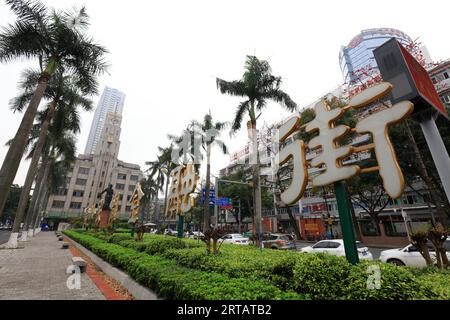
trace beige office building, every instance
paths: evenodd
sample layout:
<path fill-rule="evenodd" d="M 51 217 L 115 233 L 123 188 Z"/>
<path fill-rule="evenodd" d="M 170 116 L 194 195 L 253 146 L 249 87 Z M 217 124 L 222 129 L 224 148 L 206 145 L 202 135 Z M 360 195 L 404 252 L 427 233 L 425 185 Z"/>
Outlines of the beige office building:
<path fill-rule="evenodd" d="M 142 179 L 143 175 L 139 165 L 123 162 L 117 158 L 120 146 L 120 137 L 122 117 L 119 113 L 108 113 L 106 117 L 104 126 L 99 140 L 94 153 L 90 155 L 79 155 L 73 165 L 71 171 L 67 173 L 65 186 L 60 188 L 57 194 L 51 195 L 47 204 L 46 213 L 46 217 L 74 217 L 81 216 L 87 207 L 99 202 L 98 195 L 112 183 L 115 194 L 121 194 L 121 203 L 119 208 L 121 220 L 129 217 L 131 210 L 131 205 L 130 200 L 138 181 Z"/>

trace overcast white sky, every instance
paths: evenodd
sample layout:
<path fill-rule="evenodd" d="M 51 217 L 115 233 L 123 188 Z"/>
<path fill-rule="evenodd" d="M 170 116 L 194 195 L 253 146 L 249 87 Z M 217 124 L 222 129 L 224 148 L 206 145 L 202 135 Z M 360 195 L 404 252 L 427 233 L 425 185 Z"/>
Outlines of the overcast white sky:
<path fill-rule="evenodd" d="M 240 99 L 221 95 L 216 89 L 215 76 L 231 81 L 241 77 L 246 54 L 255 54 L 261 59 L 269 59 L 274 74 L 284 77 L 283 89 L 301 106 L 308 105 L 325 92 L 342 83 L 342 77 L 338 62 L 338 55 L 341 45 L 345 45 L 363 29 L 382 27 L 396 28 L 425 43 L 434 61 L 450 58 L 448 16 L 450 1 L 445 0 L 413 1 L 388 0 L 366 1 L 260 1 L 237 0 L 219 1 L 205 0 L 155 1 L 133 0 L 123 1 L 101 0 L 44 0 L 49 6 L 64 8 L 86 4 L 92 23 L 89 33 L 110 50 L 108 60 L 111 64 L 110 74 L 100 78 L 101 90 L 107 84 L 127 94 L 123 116 L 120 159 L 129 162 L 137 163 L 144 167 L 144 163 L 155 158 L 158 146 L 167 146 L 166 133 L 179 134 L 190 119 L 201 119 L 210 108 L 216 120 L 231 121 Z M 17 83 L 21 72 L 26 65 L 37 65 L 36 61 L 0 65 L 0 164 L 7 151 L 5 143 L 14 136 L 22 115 L 12 113 L 8 107 L 8 101 L 17 94 Z M 83 153 L 93 116 L 93 112 L 82 114 L 82 130 L 78 140 L 78 151 Z M 287 116 L 281 107 L 270 103 L 259 123 L 277 121 Z M 14 17 L 2 0 L 0 6 L 0 27 L 14 21 Z M 246 135 L 244 129 L 234 139 L 227 139 L 231 151 L 236 151 L 245 143 Z M 217 149 L 213 169 L 213 174 L 228 164 L 229 156 L 218 155 Z M 22 161 L 15 183 L 23 184 L 29 162 Z M 99 97 L 94 97 L 94 105 L 98 103 Z"/>

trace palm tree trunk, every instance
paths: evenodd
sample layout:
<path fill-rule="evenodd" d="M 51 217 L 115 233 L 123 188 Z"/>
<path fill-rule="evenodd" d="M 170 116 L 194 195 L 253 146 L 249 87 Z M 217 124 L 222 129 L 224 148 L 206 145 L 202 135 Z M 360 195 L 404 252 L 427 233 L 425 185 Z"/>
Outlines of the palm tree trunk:
<path fill-rule="evenodd" d="M 43 182 L 44 183 L 42 189 L 41 198 L 38 206 L 36 212 L 34 222 L 34 227 L 33 231 L 35 236 L 35 233 L 38 228 L 40 222 L 43 215 L 44 210 L 45 206 L 48 202 L 48 201 L 50 194 L 49 190 L 47 187 L 47 183 L 45 179 Z"/>
<path fill-rule="evenodd" d="M 52 117 L 56 107 L 56 101 L 54 100 L 43 124 L 32 158 L 27 174 L 24 185 L 22 189 L 17 211 L 14 222 L 11 238 L 12 241 L 8 242 L 8 248 L 16 248 L 17 246 L 17 238 L 13 237 L 12 235 L 19 232 L 21 223 L 22 223 L 23 219 L 29 199 L 30 190 L 34 180 L 38 166 L 39 160 L 41 156 L 43 147 L 45 142 L 50 121 Z M 26 240 L 27 229 L 23 229 L 24 240 Z"/>
<path fill-rule="evenodd" d="M 256 152 L 256 162 L 253 166 L 253 178 L 254 200 L 255 211 L 254 216 L 254 222 L 256 226 L 257 240 L 256 242 L 259 247 L 259 239 L 261 235 L 262 231 L 262 205 L 261 196 L 260 173 L 260 160 L 258 147 L 257 130 L 256 131 L 257 125 L 256 120 L 254 116 L 254 112 L 253 103 L 252 104 L 251 127 L 252 128 L 248 128 L 251 130 L 252 144 L 252 152 Z M 255 160 L 254 158 L 251 160 Z"/>
<path fill-rule="evenodd" d="M 32 223 L 33 233 L 34 233 L 36 228 L 36 224 L 38 220 L 39 215 L 45 202 L 45 198 L 47 197 L 49 192 L 48 187 L 48 178 L 53 161 L 49 155 L 53 154 L 55 147 L 53 146 L 49 154 L 46 154 L 43 159 L 42 165 L 44 169 L 43 177 L 40 185 L 39 190 L 38 199 L 36 205 L 34 206 L 33 213 Z"/>
<path fill-rule="evenodd" d="M 170 173 L 168 170 L 167 175 L 165 191 L 164 208 L 164 216 L 166 215 L 167 209 L 167 205 L 168 191 L 170 175 Z"/>
<path fill-rule="evenodd" d="M 50 63 L 46 70 L 42 73 L 35 91 L 14 138 L 1 167 L 0 172 L 0 217 L 1 217 L 9 192 L 10 187 L 14 180 L 24 152 L 27 140 L 31 131 L 37 110 L 52 74 L 56 65 L 55 63 Z M 12 243 L 17 243 L 17 239 L 18 233 L 13 231 L 11 235 Z"/>
<path fill-rule="evenodd" d="M 18 207 L 16 215 L 16 219 L 24 216 L 29 197 L 30 190 L 35 177 L 38 166 L 39 160 L 41 157 L 43 148 L 47 135 L 49 126 L 54 114 L 56 107 L 57 101 L 53 100 L 44 122 L 41 129 L 37 143 L 33 155 L 26 178 L 25 183 L 22 189 Z M 31 219 L 31 214 L 27 215 L 23 230 L 22 231 L 22 236 L 21 241 L 26 241 L 27 239 L 28 227 L 30 223 Z M 18 222 L 20 227 L 21 220 L 19 220 Z M 30 207 L 29 213 L 31 213 L 31 205 Z M 33 198 L 35 198 L 34 195 L 35 192 L 33 192 Z"/>
<path fill-rule="evenodd" d="M 211 145 L 210 143 L 207 147 L 207 168 L 206 177 L 205 194 L 204 211 L 203 232 L 204 233 L 209 230 L 210 224 L 210 208 L 209 204 L 210 196 L 210 189 L 211 185 L 210 176 L 210 163 L 211 149 Z"/>
<path fill-rule="evenodd" d="M 35 213 L 38 202 L 42 188 L 41 189 L 45 172 L 45 164 L 48 160 L 47 161 L 48 156 L 44 155 L 42 162 L 41 169 L 40 169 L 36 180 L 35 187 L 33 194 L 32 200 L 28 209 L 25 227 L 24 229 L 28 229 L 28 237 L 32 237 L 34 232 L 34 227 Z"/>

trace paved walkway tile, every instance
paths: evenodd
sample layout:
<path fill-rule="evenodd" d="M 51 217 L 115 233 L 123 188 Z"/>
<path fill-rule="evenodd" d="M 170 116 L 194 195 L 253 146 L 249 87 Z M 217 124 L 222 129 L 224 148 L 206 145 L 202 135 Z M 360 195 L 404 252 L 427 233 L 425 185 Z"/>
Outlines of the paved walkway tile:
<path fill-rule="evenodd" d="M 24 249 L 11 250 L 0 250 L 0 300 L 105 300 L 104 296 L 86 273 L 81 274 L 81 284 L 80 289 L 69 289 L 67 285 L 67 281 L 71 275 L 66 273 L 67 268 L 72 264 L 72 255 L 70 250 L 61 249 L 62 242 L 58 240 L 54 232 L 40 232 L 32 241 L 23 243 L 25 247 Z"/>

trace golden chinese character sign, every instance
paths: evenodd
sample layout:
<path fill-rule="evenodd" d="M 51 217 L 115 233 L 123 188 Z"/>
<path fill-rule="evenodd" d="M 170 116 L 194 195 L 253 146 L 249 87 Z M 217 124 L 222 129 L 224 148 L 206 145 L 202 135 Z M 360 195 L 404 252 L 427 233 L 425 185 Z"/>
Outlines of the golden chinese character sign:
<path fill-rule="evenodd" d="M 130 218 L 128 222 L 131 223 L 135 223 L 138 219 L 140 204 L 142 197 L 146 194 L 142 191 L 141 184 L 138 182 L 132 197 L 130 201 L 132 205 L 131 210 Z"/>
<path fill-rule="evenodd" d="M 358 122 L 354 129 L 344 125 L 337 125 L 336 121 L 340 119 L 349 108 L 358 109 L 366 107 L 388 95 L 392 90 L 392 85 L 388 83 L 381 83 L 360 93 L 351 99 L 348 106 L 331 110 L 325 101 L 318 102 L 315 106 L 315 119 L 305 125 L 305 131 L 317 135 L 308 143 L 308 148 L 313 151 L 319 150 L 318 155 L 313 158 L 310 163 L 312 167 L 324 169 L 317 176 L 312 177 L 312 185 L 316 187 L 332 184 L 339 181 L 346 180 L 363 172 L 378 171 L 383 181 L 383 185 L 387 193 L 393 199 L 398 199 L 404 191 L 404 178 L 397 161 L 395 152 L 388 135 L 389 126 L 402 121 L 413 112 L 413 104 L 408 101 L 402 101 L 390 107 L 372 113 Z M 287 137 L 300 130 L 300 116 L 293 116 L 280 126 L 278 134 L 280 146 L 286 145 L 281 148 L 276 158 L 276 163 L 279 167 L 292 159 L 293 171 L 291 184 L 281 195 L 281 200 L 287 204 L 294 204 L 302 197 L 308 182 L 308 174 L 305 147 L 305 143 L 299 140 L 286 144 Z M 343 165 L 343 159 L 362 150 L 371 150 L 372 148 L 374 152 L 379 166 L 362 170 L 358 164 Z M 336 142 L 345 136 L 352 130 L 360 134 L 370 134 L 374 143 L 356 148 L 349 146 L 341 146 Z"/>
<path fill-rule="evenodd" d="M 194 206 L 194 199 L 191 194 L 195 192 L 198 177 L 195 172 L 193 164 L 191 162 L 190 164 L 177 167 L 170 174 L 170 185 L 166 213 L 167 218 L 174 218 L 178 215 L 183 215 L 191 211 Z"/>

